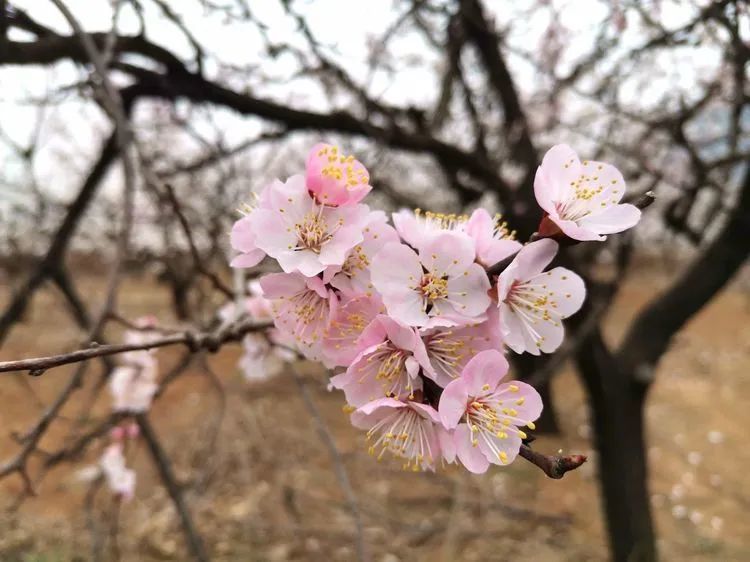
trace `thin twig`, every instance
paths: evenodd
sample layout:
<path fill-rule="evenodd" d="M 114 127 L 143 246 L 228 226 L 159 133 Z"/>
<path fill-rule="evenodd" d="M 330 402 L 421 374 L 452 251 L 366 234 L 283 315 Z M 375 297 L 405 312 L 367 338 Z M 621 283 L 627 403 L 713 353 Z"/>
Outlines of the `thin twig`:
<path fill-rule="evenodd" d="M 216 274 L 205 266 L 198 250 L 189 224 L 176 197 L 174 190 L 170 184 L 164 184 L 163 187 L 169 201 L 177 217 L 187 241 L 196 269 L 204 276 L 211 281 L 212 285 L 230 299 L 234 299 L 234 293 L 221 280 Z"/>
<path fill-rule="evenodd" d="M 549 477 L 555 479 L 560 479 L 568 472 L 576 469 L 587 461 L 587 456 L 579 454 L 573 455 L 548 455 L 535 451 L 527 445 L 522 444 L 519 455 L 538 467 Z"/>
<path fill-rule="evenodd" d="M 182 490 L 176 479 L 172 469 L 170 459 L 161 444 L 146 414 L 137 414 L 136 419 L 137 423 L 161 478 L 177 510 L 186 539 L 193 558 L 199 562 L 209 562 L 209 557 L 205 549 L 202 539 L 197 530 L 183 496 Z"/>
<path fill-rule="evenodd" d="M 289 372 L 297 385 L 304 403 L 315 424 L 319 436 L 328 450 L 339 484 L 344 495 L 350 512 L 354 520 L 356 532 L 356 546 L 358 561 L 367 562 L 369 559 L 365 544 L 362 519 L 357 499 L 350 482 L 344 462 L 332 436 L 318 408 L 315 403 L 303 377 L 299 374 L 294 365 L 290 365 Z"/>

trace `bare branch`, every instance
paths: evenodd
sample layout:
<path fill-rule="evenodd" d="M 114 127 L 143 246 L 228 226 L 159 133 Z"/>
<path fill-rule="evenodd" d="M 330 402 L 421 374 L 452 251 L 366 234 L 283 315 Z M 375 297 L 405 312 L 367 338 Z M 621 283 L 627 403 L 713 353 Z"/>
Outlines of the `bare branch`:
<path fill-rule="evenodd" d="M 338 481 L 355 524 L 357 540 L 357 554 L 359 562 L 367 562 L 369 558 L 365 545 L 362 519 L 356 496 L 350 482 L 346 468 L 333 438 L 319 411 L 305 382 L 294 366 L 290 366 L 289 372 L 297 385 L 304 403 L 313 420 L 321 439 L 328 450 Z"/>
<path fill-rule="evenodd" d="M 118 354 L 126 352 L 153 349 L 180 344 L 186 345 L 191 351 L 206 350 L 214 352 L 227 342 L 238 341 L 247 333 L 262 331 L 272 326 L 271 322 L 257 322 L 249 320 L 221 328 L 214 332 L 192 332 L 188 331 L 162 337 L 148 342 L 135 344 L 118 344 L 98 345 L 64 354 L 21 360 L 0 362 L 0 373 L 7 372 L 28 370 L 32 376 L 42 375 L 46 370 L 63 365 L 89 360 L 94 358 Z"/>
<path fill-rule="evenodd" d="M 180 519 L 183 531 L 186 537 L 189 549 L 194 559 L 199 562 L 206 562 L 210 560 L 201 537 L 198 532 L 183 496 L 183 492 L 174 475 L 169 457 L 160 442 L 146 414 L 140 414 L 135 417 L 152 458 L 160 475 L 161 480 L 165 486 L 174 504 Z"/>

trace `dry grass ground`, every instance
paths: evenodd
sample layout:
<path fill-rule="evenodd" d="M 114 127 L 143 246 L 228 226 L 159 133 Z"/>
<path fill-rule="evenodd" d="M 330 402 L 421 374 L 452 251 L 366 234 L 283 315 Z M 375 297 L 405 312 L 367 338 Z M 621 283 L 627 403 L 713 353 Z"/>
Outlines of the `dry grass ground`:
<path fill-rule="evenodd" d="M 215 386 L 196 366 L 171 387 L 154 406 L 153 421 L 174 459 L 178 474 L 189 488 L 189 500 L 216 560 L 353 560 L 353 525 L 326 453 L 293 384 L 284 378 L 251 386 L 236 371 L 237 347 L 208 358 L 221 380 L 226 404 Z M 311 367 L 306 375 L 344 458 L 362 507 L 367 542 L 376 561 L 526 560 L 543 561 L 606 560 L 605 540 L 595 477 L 596 459 L 560 481 L 547 480 L 536 468 L 522 462 L 477 478 L 454 468 L 434 475 L 400 472 L 398 463 L 376 462 L 365 454 L 362 434 L 351 427 L 341 409 L 341 397 L 326 392 L 324 374 Z M 663 362 L 648 407 L 652 494 L 664 560 L 750 561 L 750 487 L 746 474 L 750 451 L 744 439 L 750 419 L 750 304 L 746 292 L 736 285 L 723 293 L 687 327 Z M 123 561 L 186 560 L 182 539 L 171 505 L 156 479 L 144 447 L 137 447 L 128 454 L 139 475 L 136 500 L 118 508 L 103 489 L 86 510 L 86 486 L 76 479 L 76 470 L 96 459 L 104 443 L 96 443 L 84 459 L 57 467 L 38 486 L 38 495 L 15 505 L 22 484 L 15 476 L 0 483 L 0 561 L 45 561 L 90 560 L 93 527 L 108 557 L 115 551 L 110 531 L 117 519 L 117 548 Z M 38 379 L 0 374 L 0 461 L 17 450 L 10 433 L 24 430 L 67 378 L 70 369 L 59 368 Z M 0 351 L 0 359 L 46 354 L 75 347 L 79 335 L 68 320 L 55 292 L 39 294 L 27 319 Z M 568 369 L 556 379 L 556 405 L 563 427 L 562 435 L 540 439 L 540 449 L 591 452 L 583 393 L 573 372 Z M 608 322 L 608 336 L 616 342 L 628 320 L 662 283 L 661 275 L 645 271 L 624 288 Z M 122 311 L 130 317 L 145 313 L 163 313 L 167 295 L 157 286 L 133 280 L 122 295 Z M 76 425 L 93 423 L 79 415 L 96 391 L 96 376 L 90 376 L 43 445 L 54 449 Z M 84 289 L 91 300 L 102 296 L 99 282 L 92 279 Z M 164 368 L 178 359 L 179 350 L 159 351 Z M 95 415 L 107 412 L 107 392 L 96 398 Z"/>

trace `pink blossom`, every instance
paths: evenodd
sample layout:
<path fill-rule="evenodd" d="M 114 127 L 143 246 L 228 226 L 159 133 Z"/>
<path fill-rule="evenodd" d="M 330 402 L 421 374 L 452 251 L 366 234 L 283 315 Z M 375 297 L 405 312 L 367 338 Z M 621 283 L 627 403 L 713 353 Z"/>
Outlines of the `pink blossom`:
<path fill-rule="evenodd" d="M 375 295 L 369 296 L 364 294 L 348 300 L 341 305 L 333 315 L 323 343 L 323 351 L 332 366 L 348 366 L 365 347 L 361 342 L 363 333 L 367 327 L 377 315 L 385 313 L 385 309 L 379 296 Z"/>
<path fill-rule="evenodd" d="M 126 467 L 122 443 L 118 442 L 110 445 L 104 450 L 99 462 L 99 466 L 105 478 L 107 485 L 113 493 L 121 497 L 128 502 L 134 495 L 136 480 L 136 474 L 133 470 Z"/>
<path fill-rule="evenodd" d="M 422 382 L 419 376 L 420 368 L 431 372 L 431 367 L 422 341 L 415 329 L 404 325 L 386 315 L 379 315 L 370 323 L 361 336 L 360 342 L 365 348 L 354 360 L 344 373 L 331 378 L 331 385 L 344 391 L 348 403 L 356 407 L 381 397 L 409 398 L 413 399 L 416 391 L 421 390 Z"/>
<path fill-rule="evenodd" d="M 369 174 L 366 168 L 352 156 L 341 153 L 338 147 L 323 143 L 315 144 L 309 154 L 306 165 L 306 182 L 307 188 L 318 203 L 330 206 L 341 206 L 357 204 L 367 195 L 372 188 L 369 184 Z"/>
<path fill-rule="evenodd" d="M 369 208 L 365 205 L 354 205 L 336 208 L 320 205 L 308 193 L 303 175 L 291 176 L 285 183 L 277 181 L 266 188 L 269 192 L 265 198 L 266 202 L 253 211 L 251 225 L 257 247 L 276 260 L 285 272 L 298 271 L 308 277 L 316 276 L 330 266 L 342 266 L 349 251 L 363 240 L 362 231 L 369 214 Z"/>
<path fill-rule="evenodd" d="M 292 335 L 303 353 L 315 355 L 328 327 L 331 316 L 335 314 L 339 298 L 317 277 L 307 278 L 298 273 L 278 273 L 264 276 L 260 281 L 266 298 L 271 299 L 275 325 L 283 333 Z"/>
<path fill-rule="evenodd" d="M 507 223 L 503 222 L 499 214 L 493 219 L 485 209 L 476 209 L 471 215 L 465 225 L 464 230 L 475 242 L 477 261 L 485 267 L 489 267 L 519 251 L 522 245 L 514 239 L 515 233 L 508 230 Z"/>
<path fill-rule="evenodd" d="M 563 267 L 558 267 L 546 272 L 542 271 L 551 263 L 558 249 L 557 243 L 549 239 L 543 239 L 528 244 L 521 250 L 513 261 L 499 276 L 497 285 L 501 332 L 504 342 L 517 353 L 527 352 L 537 355 L 554 351 L 562 342 L 564 335 L 562 320 L 572 315 L 581 307 L 586 293 L 583 281 L 578 275 Z"/>
<path fill-rule="evenodd" d="M 481 351 L 489 349 L 501 349 L 502 343 L 497 326 L 497 322 L 488 322 L 462 327 L 439 328 L 425 329 L 420 330 L 429 360 L 435 374 L 434 379 L 437 384 L 444 387 L 458 377 L 469 360 Z"/>
<path fill-rule="evenodd" d="M 490 286 L 484 268 L 474 263 L 475 255 L 474 244 L 467 235 L 460 233 L 443 233 L 434 237 L 420 249 L 419 255 L 406 245 L 395 243 L 387 244 L 373 259 L 371 275 L 374 286 L 381 294 L 388 313 L 395 319 L 412 326 L 451 325 L 476 321 L 484 314 L 490 302 L 487 292 Z"/>
<path fill-rule="evenodd" d="M 434 470 L 437 461 L 445 455 L 450 463 L 455 455 L 451 441 L 441 424 L 437 411 L 431 406 L 413 401 L 402 401 L 387 397 L 369 402 L 351 414 L 351 421 L 355 427 L 368 430 L 369 453 L 380 460 L 386 451 L 392 455 L 405 461 L 403 468 L 408 471 Z M 446 451 L 441 445 L 446 443 Z"/>
<path fill-rule="evenodd" d="M 570 238 L 577 240 L 604 240 L 607 234 L 622 232 L 637 224 L 641 215 L 641 211 L 632 204 L 619 204 L 627 188 L 621 173 L 612 165 L 596 161 L 585 161 L 581 163 L 575 152 L 567 144 L 555 145 L 546 153 L 536 175 L 534 186 L 537 202 L 547 214 L 540 229 L 541 233 L 546 235 L 550 229 L 549 221 Z"/>
<path fill-rule="evenodd" d="M 519 427 L 527 426 L 532 429 L 542 410 L 542 401 L 535 389 L 527 384 L 516 381 L 501 383 L 508 370 L 508 364 L 501 352 L 494 350 L 486 350 L 476 355 L 466 366 L 460 377 L 451 382 L 442 393 L 439 405 L 439 414 L 444 426 L 453 433 L 457 458 L 472 473 L 484 473 L 491 464 L 507 465 L 514 460 L 526 435 Z"/>
<path fill-rule="evenodd" d="M 158 388 L 156 381 L 157 369 L 157 362 L 153 355 L 142 351 L 137 362 L 128 363 L 115 368 L 110 376 L 109 387 L 113 400 L 113 412 L 139 413 L 147 411 L 150 407 L 152 399 Z"/>
<path fill-rule="evenodd" d="M 369 214 L 363 230 L 363 241 L 351 249 L 342 266 L 329 268 L 326 273 L 326 277 L 333 275 L 329 283 L 347 297 L 351 297 L 361 294 L 372 294 L 372 288 L 370 268 L 373 256 L 386 244 L 392 242 L 398 242 L 398 236 L 394 228 L 387 224 L 387 217 L 383 211 L 374 211 Z"/>
<path fill-rule="evenodd" d="M 228 302 L 218 310 L 217 314 L 223 323 L 227 323 L 239 318 L 243 313 L 248 315 L 252 319 L 259 321 L 269 320 L 273 320 L 273 311 L 271 301 L 264 296 L 259 294 L 255 294 L 241 299 L 239 304 L 235 301 Z"/>

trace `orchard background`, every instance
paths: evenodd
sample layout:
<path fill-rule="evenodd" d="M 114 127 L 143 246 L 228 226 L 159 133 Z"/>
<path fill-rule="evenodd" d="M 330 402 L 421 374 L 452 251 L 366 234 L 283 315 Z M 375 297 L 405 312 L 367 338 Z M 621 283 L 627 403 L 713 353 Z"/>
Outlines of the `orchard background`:
<path fill-rule="evenodd" d="M 113 411 L 108 384 L 121 359 L 115 354 L 47 369 L 35 367 L 0 373 L 0 557 L 4 560 L 485 560 L 746 560 L 748 549 L 745 425 L 750 341 L 746 274 L 750 188 L 747 69 L 750 20 L 745 2 L 433 1 L 374 3 L 123 0 L 0 2 L 0 362 L 43 357 L 119 344 L 144 316 L 181 341 L 156 351 L 158 389 L 148 412 L 132 416 Z M 321 140 L 337 143 L 366 165 L 372 181 L 368 204 L 391 212 L 403 207 L 461 214 L 480 207 L 500 213 L 523 242 L 537 230 L 542 213 L 534 198 L 534 176 L 548 147 L 565 142 L 583 157 L 611 162 L 621 170 L 633 197 L 656 194 L 637 228 L 603 242 L 566 246 L 557 260 L 584 276 L 589 293 L 583 309 L 566 322 L 567 338 L 557 352 L 538 358 L 510 353 L 512 377 L 533 383 L 545 401 L 534 450 L 588 455 L 588 462 L 556 481 L 522 459 L 477 477 L 454 467 L 419 473 L 401 472 L 399 462 L 376 462 L 342 410 L 341 395 L 327 392 L 329 372 L 308 361 L 263 380 L 246 380 L 239 343 L 217 335 L 221 310 L 245 291 L 245 281 L 273 269 L 268 260 L 240 275 L 230 270 L 229 230 L 254 190 L 303 170 L 309 148 Z M 124 447 L 137 484 L 131 501 L 112 493 L 96 468 L 114 428 L 131 420 L 141 429 Z"/>

